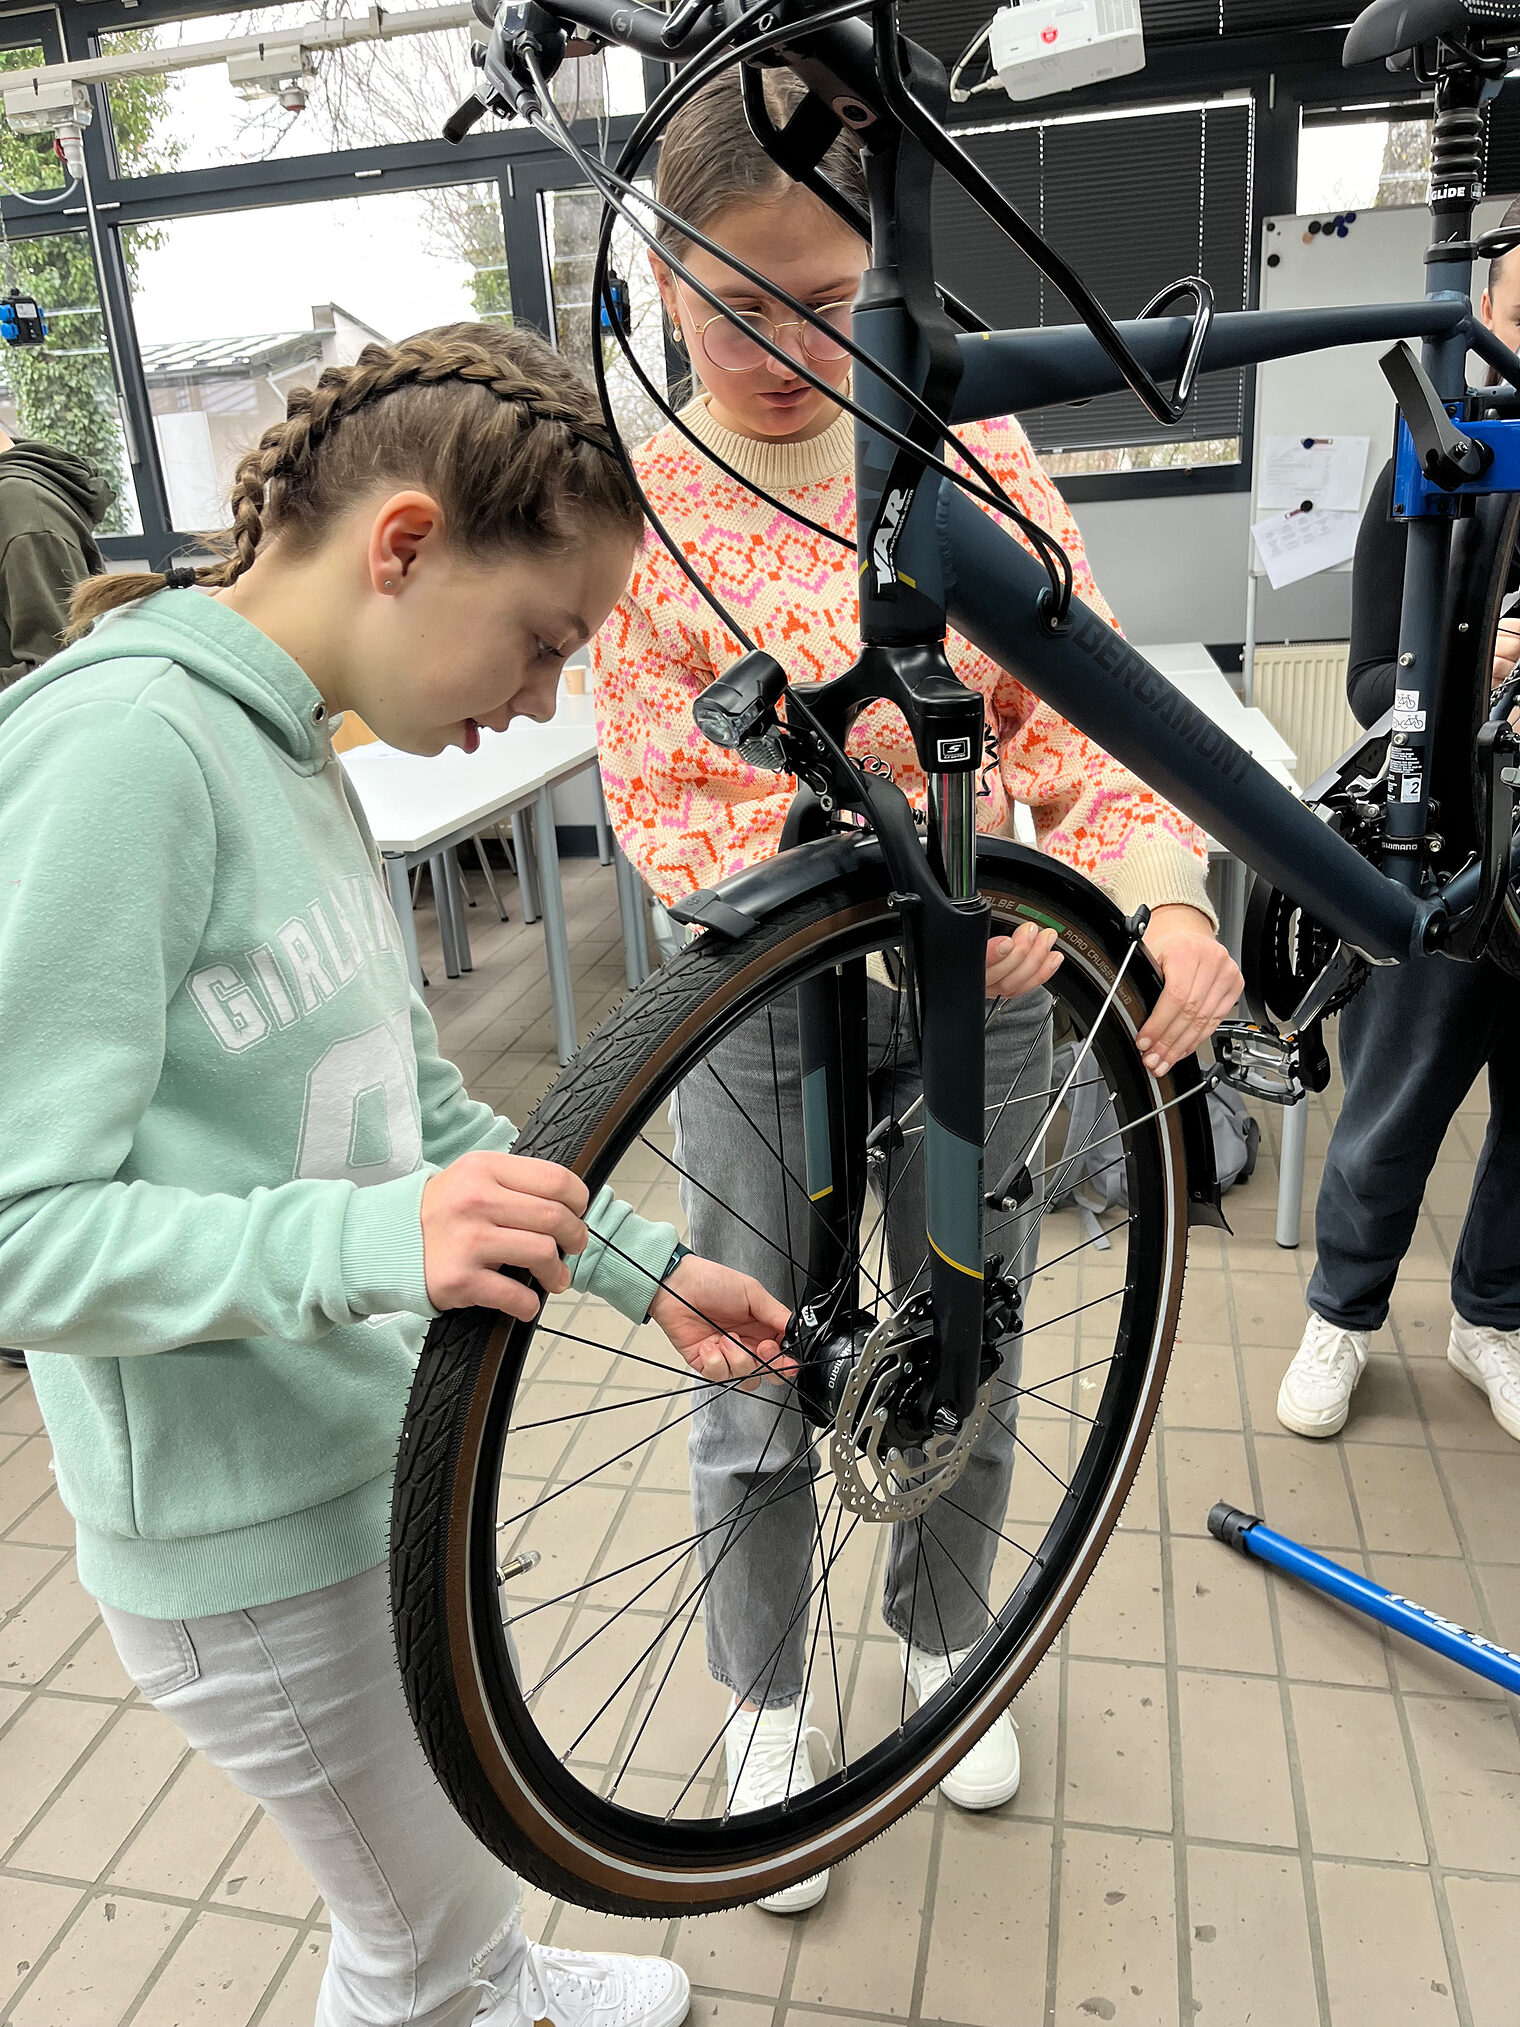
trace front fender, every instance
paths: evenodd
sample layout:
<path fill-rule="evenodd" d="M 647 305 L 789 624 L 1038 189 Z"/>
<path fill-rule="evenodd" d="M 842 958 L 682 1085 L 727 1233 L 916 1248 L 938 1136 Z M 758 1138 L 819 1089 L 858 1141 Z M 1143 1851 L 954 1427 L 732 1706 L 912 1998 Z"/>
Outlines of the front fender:
<path fill-rule="evenodd" d="M 798 846 L 750 866 L 668 908 L 674 920 L 737 940 L 791 902 L 842 878 L 874 881 L 885 891 L 887 876 L 879 841 L 871 832 L 832 836 Z M 1125 919 L 1106 892 L 1060 861 L 1009 839 L 980 837 L 977 862 L 1016 874 L 1020 882 L 1077 920 L 1115 963 L 1121 962 L 1132 938 Z M 1177 1107 L 1186 1159 L 1189 1222 L 1228 1229 L 1220 1204 L 1204 1079 L 1195 1056 L 1173 1067 L 1169 1081 L 1185 1101 Z M 1149 964 L 1138 980 L 1149 1001 L 1154 999 L 1160 978 Z"/>

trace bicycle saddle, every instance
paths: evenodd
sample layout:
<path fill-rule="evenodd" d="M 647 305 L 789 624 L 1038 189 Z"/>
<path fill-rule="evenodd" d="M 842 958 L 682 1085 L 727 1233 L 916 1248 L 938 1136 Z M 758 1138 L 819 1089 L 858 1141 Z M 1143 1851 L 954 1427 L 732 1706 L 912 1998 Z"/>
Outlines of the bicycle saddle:
<path fill-rule="evenodd" d="M 1520 0 L 1374 0 L 1353 21 L 1343 48 L 1343 65 L 1347 67 L 1395 56 L 1443 37 L 1465 43 L 1513 34 L 1520 39 Z"/>

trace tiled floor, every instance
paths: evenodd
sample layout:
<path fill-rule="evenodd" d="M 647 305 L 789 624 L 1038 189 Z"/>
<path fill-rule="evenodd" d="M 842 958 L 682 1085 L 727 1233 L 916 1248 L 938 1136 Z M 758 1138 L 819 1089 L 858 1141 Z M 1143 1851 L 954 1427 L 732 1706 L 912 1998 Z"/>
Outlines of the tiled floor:
<path fill-rule="evenodd" d="M 1298 1338 L 1312 1250 L 1284 1253 L 1272 1243 L 1275 1118 L 1255 1182 L 1227 1202 L 1235 1237 L 1195 1234 L 1181 1335 L 1156 1440 L 1120 1532 L 1058 1645 L 1019 1701 L 1025 1786 L 1008 1810 L 973 1818 L 933 1800 L 838 1872 L 822 1907 L 790 1923 L 751 1910 L 694 1922 L 622 1925 L 530 1895 L 531 1925 L 549 1939 L 671 1950 L 691 1971 L 695 2020 L 724 2027 L 843 2027 L 843 2022 L 955 2022 L 986 2027 L 1113 2021 L 1120 2027 L 1393 2027 L 1515 2027 L 1520 2021 L 1520 1748 L 1512 1702 L 1229 1553 L 1205 1534 L 1207 1507 L 1222 1494 L 1460 1621 L 1520 1646 L 1520 1455 L 1444 1360 L 1447 1270 L 1483 1125 L 1477 1096 L 1455 1126 L 1345 1439 L 1314 1446 L 1282 1433 L 1271 1411 L 1281 1369 Z M 0 2027 L 296 2027 L 309 2021 L 326 1940 L 319 1901 L 266 1823 L 133 1694 L 72 1571 L 69 1523 L 55 1495 L 28 1381 L 5 1370 L 0 1385 Z M 477 908 L 475 974 L 431 992 L 444 1039 L 477 1093 L 520 1118 L 555 1073 L 537 930 L 497 925 Z M 577 861 L 566 875 L 583 1026 L 621 996 L 612 875 Z M 1320 1101 L 1311 1122 L 1310 1200 L 1331 1112 Z"/>

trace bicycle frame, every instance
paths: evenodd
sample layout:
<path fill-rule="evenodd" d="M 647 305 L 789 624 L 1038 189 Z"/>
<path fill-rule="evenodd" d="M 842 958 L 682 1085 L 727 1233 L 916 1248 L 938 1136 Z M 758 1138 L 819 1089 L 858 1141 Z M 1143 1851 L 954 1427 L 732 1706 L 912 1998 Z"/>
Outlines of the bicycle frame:
<path fill-rule="evenodd" d="M 1068 329 L 966 334 L 954 325 L 933 278 L 930 188 L 939 165 L 1027 250 L 1031 230 L 942 127 L 949 101 L 943 67 L 898 34 L 893 0 L 873 0 L 870 25 L 852 19 L 812 31 L 780 1 L 759 20 L 775 58 L 793 68 L 825 115 L 789 145 L 751 111 L 759 139 L 804 181 L 843 122 L 859 134 L 868 180 L 872 258 L 855 303 L 856 478 L 862 660 L 846 675 L 810 690 L 790 689 L 785 734 L 822 799 L 799 798 L 784 844 L 820 834 L 835 803 L 856 809 L 878 831 L 918 973 L 924 1091 L 926 1188 L 936 1375 L 931 1405 L 960 1422 L 972 1409 L 982 1364 L 983 969 L 989 912 L 975 894 L 974 784 L 982 758 L 982 698 L 958 683 L 943 652 L 950 625 L 1373 963 L 1395 962 L 1443 944 L 1450 901 L 1429 888 L 1426 844 L 1429 766 L 1441 711 L 1442 603 L 1453 523 L 1448 512 L 1411 516 L 1400 651 L 1416 727 L 1402 745 L 1402 799 L 1389 805 L 1380 871 L 1278 783 L 1097 614 L 1074 599 L 1064 621 L 1053 612 L 1046 570 L 1026 548 L 914 453 L 939 454 L 947 425 L 1133 387 L 1156 415 L 1168 410 L 1156 378 L 1230 368 L 1367 340 L 1420 339 L 1424 369 L 1443 404 L 1466 401 L 1465 356 L 1471 348 L 1520 387 L 1520 361 L 1471 316 L 1471 216 L 1481 191 L 1471 137 L 1483 86 L 1477 76 L 1444 73 L 1437 87 L 1436 233 L 1423 300 L 1350 309 L 1209 316 L 1199 283 L 1199 316 L 1112 324 L 1077 281 L 1061 283 L 1088 321 Z M 824 975 L 801 994 L 808 1192 L 830 1207 L 809 1262 L 817 1338 L 846 1331 L 857 1293 L 843 1277 L 864 1191 L 864 969 L 860 963 Z M 852 768 L 842 749 L 853 716 L 879 696 L 903 706 L 930 789 L 925 853 L 901 792 Z M 712 38 L 699 0 L 667 16 L 628 0 L 576 0 L 573 21 L 654 57 L 697 56 Z M 573 17 L 533 5 L 501 10 L 484 67 L 514 106 L 525 102 L 511 42 Z M 722 927 L 722 889 L 675 913 Z M 745 885 L 783 892 L 794 877 L 781 860 Z M 717 21 L 735 27 L 733 4 L 718 0 Z M 1474 879 L 1448 893 L 1471 900 Z"/>

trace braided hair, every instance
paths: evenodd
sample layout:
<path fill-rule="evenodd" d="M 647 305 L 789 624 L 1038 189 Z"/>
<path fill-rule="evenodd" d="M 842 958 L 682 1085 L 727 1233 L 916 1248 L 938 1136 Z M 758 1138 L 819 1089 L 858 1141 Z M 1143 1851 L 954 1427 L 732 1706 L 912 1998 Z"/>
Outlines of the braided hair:
<path fill-rule="evenodd" d="M 292 554 L 310 553 L 341 514 L 379 484 L 422 487 L 438 501 L 451 545 L 478 557 L 509 550 L 552 551 L 584 536 L 593 522 L 638 536 L 643 515 L 604 426 L 593 390 L 542 338 L 527 330 L 458 322 L 388 345 L 368 344 L 353 365 L 326 367 L 312 387 L 292 390 L 284 420 L 271 426 L 238 464 L 231 493 L 232 527 L 207 543 L 219 553 L 211 565 L 89 578 L 74 592 L 67 638 L 75 638 L 103 613 L 167 587 L 226 587 L 237 581 L 272 540 Z"/>

